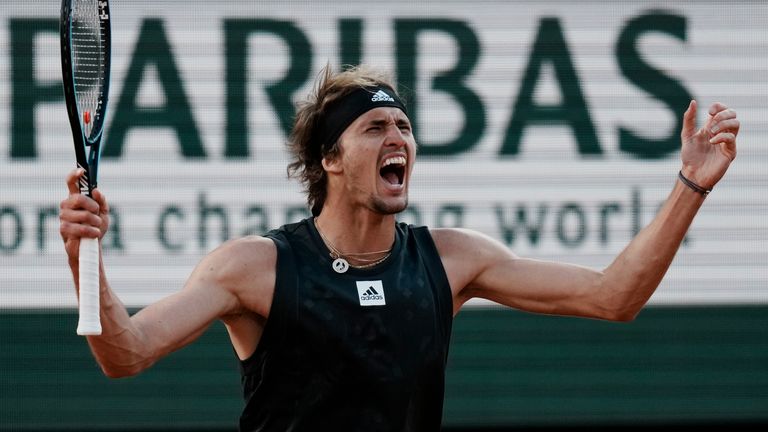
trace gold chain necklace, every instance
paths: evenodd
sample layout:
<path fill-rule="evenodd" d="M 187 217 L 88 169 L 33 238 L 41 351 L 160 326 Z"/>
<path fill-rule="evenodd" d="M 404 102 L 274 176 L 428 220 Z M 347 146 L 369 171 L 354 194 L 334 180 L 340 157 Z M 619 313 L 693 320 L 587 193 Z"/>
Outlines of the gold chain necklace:
<path fill-rule="evenodd" d="M 358 269 L 364 269 L 373 267 L 385 261 L 392 254 L 392 247 L 386 250 L 372 252 L 352 253 L 341 253 L 323 233 L 316 222 L 314 221 L 315 226 L 323 241 L 330 251 L 329 256 L 334 259 L 332 266 L 333 270 L 339 273 L 345 273 L 351 267 Z M 365 262 L 365 264 L 357 265 L 353 265 L 349 263 L 349 259 Z M 364 257 L 381 254 L 386 254 L 378 259 L 369 259 Z"/>

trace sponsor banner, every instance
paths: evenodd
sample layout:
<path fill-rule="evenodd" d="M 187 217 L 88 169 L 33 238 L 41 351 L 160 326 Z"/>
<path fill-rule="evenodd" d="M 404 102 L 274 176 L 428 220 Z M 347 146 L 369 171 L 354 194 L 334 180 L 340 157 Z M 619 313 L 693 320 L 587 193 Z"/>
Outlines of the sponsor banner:
<path fill-rule="evenodd" d="M 704 122 L 708 105 L 718 100 L 736 109 L 742 122 L 738 159 L 704 205 L 651 304 L 768 304 L 768 218 L 768 176 L 767 65 L 768 16 L 762 3 L 694 1 L 672 6 L 661 2 L 469 2 L 251 2 L 155 1 L 113 3 L 113 73 L 99 184 L 113 207 L 112 228 L 104 242 L 107 276 L 126 305 L 140 307 L 178 290 L 201 257 L 229 238 L 260 233 L 308 215 L 299 183 L 286 178 L 287 153 L 284 146 L 296 103 L 306 94 L 322 67 L 365 62 L 390 70 L 403 88 L 420 146 L 410 190 L 411 204 L 400 220 L 433 226 L 461 226 L 479 230 L 503 242 L 519 255 L 604 268 L 653 217 L 677 179 L 681 116 L 692 97 L 700 103 L 699 122 Z M 66 194 L 63 178 L 75 163 L 61 87 L 58 36 L 58 0 L 4 4 L 0 15 L 0 309 L 74 307 L 76 300 L 58 232 L 58 203 Z"/>

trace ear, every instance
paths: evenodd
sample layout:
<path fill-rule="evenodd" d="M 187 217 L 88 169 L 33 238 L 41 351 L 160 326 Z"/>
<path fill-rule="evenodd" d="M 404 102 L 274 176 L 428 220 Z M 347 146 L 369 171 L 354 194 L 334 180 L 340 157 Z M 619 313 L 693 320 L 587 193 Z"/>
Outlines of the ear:
<path fill-rule="evenodd" d="M 343 171 L 341 162 L 341 158 L 338 154 L 332 157 L 324 157 L 322 160 L 322 165 L 327 173 L 339 174 Z"/>

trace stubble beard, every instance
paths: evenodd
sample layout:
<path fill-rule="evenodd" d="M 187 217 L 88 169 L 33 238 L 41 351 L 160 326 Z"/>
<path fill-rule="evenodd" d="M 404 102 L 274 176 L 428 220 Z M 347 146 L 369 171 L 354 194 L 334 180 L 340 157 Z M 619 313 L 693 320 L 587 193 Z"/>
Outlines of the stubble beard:
<path fill-rule="evenodd" d="M 388 215 L 401 213 L 403 211 L 408 207 L 408 197 L 406 196 L 403 201 L 399 201 L 395 203 L 389 203 L 385 200 L 378 197 L 373 197 L 371 202 L 371 206 L 372 210 L 379 214 Z"/>

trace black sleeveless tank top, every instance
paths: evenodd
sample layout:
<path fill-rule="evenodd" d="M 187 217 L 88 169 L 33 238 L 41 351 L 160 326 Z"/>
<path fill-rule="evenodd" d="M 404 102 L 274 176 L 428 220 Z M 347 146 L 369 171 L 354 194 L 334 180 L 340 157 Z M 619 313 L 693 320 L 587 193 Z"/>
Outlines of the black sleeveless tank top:
<path fill-rule="evenodd" d="M 397 222 L 395 243 L 391 256 L 371 269 L 351 269 L 341 275 L 331 268 L 332 260 L 311 219 L 281 227 L 266 234 L 277 245 L 277 267 L 275 293 L 270 313 L 257 349 L 251 357 L 240 363 L 245 404 L 240 420 L 240 431 L 436 431 L 440 430 L 444 393 L 444 378 L 452 321 L 452 298 L 447 277 L 428 229 Z"/>

